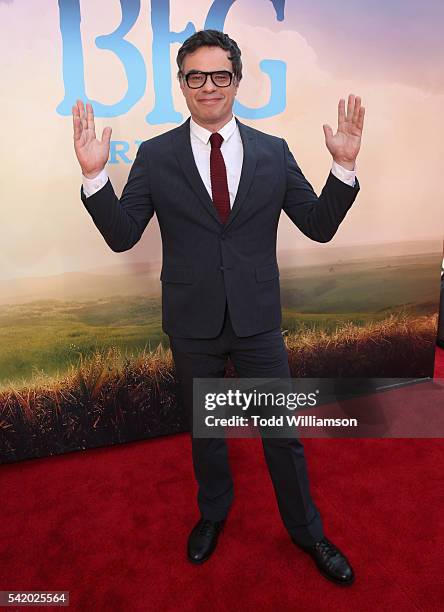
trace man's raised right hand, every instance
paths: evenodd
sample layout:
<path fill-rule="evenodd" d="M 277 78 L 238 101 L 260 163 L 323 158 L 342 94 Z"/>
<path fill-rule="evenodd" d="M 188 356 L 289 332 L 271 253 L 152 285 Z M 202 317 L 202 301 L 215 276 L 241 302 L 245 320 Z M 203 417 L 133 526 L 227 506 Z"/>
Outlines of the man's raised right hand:
<path fill-rule="evenodd" d="M 112 131 L 111 127 L 105 127 L 102 133 L 102 140 L 96 139 L 93 109 L 90 103 L 86 103 L 86 115 L 83 102 L 77 99 L 77 103 L 72 107 L 74 139 L 74 146 L 77 158 L 81 167 L 84 176 L 91 179 L 96 177 L 104 168 L 109 157 L 110 141 Z"/>

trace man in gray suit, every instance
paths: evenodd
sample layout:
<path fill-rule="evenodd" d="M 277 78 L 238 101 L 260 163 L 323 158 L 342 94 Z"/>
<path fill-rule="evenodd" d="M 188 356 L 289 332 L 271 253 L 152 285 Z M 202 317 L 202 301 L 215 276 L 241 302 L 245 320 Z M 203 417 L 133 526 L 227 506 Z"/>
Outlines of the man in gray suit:
<path fill-rule="evenodd" d="M 73 107 L 74 146 L 83 174 L 82 201 L 111 250 L 118 252 L 133 248 L 155 212 L 159 223 L 163 244 L 162 283 L 162 328 L 169 338 L 184 403 L 192 422 L 192 378 L 223 378 L 228 356 L 240 377 L 290 378 L 288 357 L 281 331 L 279 272 L 276 257 L 276 235 L 282 209 L 302 232 L 315 241 L 326 242 L 333 237 L 360 189 L 354 172 L 365 115 L 360 98 L 350 94 L 346 111 L 344 99 L 339 101 L 337 134 L 324 124 L 325 143 L 333 158 L 332 168 L 319 199 L 303 175 L 285 141 L 242 124 L 233 116 L 232 108 L 242 75 L 241 53 L 235 41 L 220 31 L 201 30 L 185 41 L 177 55 L 179 83 L 191 115 L 184 125 L 141 143 L 119 201 L 105 171 L 112 128 L 104 128 L 101 141 L 96 138 L 92 105 L 79 102 Z M 262 438 L 264 452 L 282 520 L 295 544 L 313 558 L 322 575 L 337 583 L 349 586 L 354 580 L 354 572 L 346 556 L 324 536 L 320 514 L 311 497 L 303 447 L 299 439 Z M 195 564 L 205 562 L 213 552 L 233 499 L 233 487 L 225 439 L 192 437 L 193 464 L 198 487 L 197 500 L 201 516 L 188 538 L 188 559 Z"/>

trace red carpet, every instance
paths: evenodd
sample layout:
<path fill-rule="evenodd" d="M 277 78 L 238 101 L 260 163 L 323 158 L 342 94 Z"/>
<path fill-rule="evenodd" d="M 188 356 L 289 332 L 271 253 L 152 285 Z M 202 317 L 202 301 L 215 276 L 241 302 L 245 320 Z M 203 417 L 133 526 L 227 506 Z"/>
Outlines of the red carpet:
<path fill-rule="evenodd" d="M 444 378 L 444 349 L 442 348 L 437 347 L 436 349 L 435 366 L 435 370 L 434 374 L 435 378 Z"/>
<path fill-rule="evenodd" d="M 188 563 L 184 554 L 188 532 L 198 518 L 188 434 L 0 466 L 0 482 L 2 495 L 0 556 L 1 562 L 0 590 L 70 590 L 71 610 L 88 611 L 205 610 L 298 610 L 369 610 L 431 611 L 441 609 L 444 596 L 442 573 L 444 562 L 442 483 L 444 441 L 440 439 L 308 439 L 304 440 L 312 484 L 312 492 L 323 517 L 326 534 L 348 554 L 357 574 L 356 584 L 348 589 L 335 586 L 320 576 L 309 558 L 294 547 L 281 524 L 259 440 L 230 440 L 230 455 L 235 481 L 235 502 L 215 555 L 204 565 L 195 567 Z M 444 351 L 440 350 L 440 368 L 444 369 Z"/>

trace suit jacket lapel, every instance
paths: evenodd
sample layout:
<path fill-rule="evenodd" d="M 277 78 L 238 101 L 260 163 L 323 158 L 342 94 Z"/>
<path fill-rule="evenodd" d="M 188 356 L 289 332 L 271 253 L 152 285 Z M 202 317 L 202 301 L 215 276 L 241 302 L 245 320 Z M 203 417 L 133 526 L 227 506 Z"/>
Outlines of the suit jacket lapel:
<path fill-rule="evenodd" d="M 231 224 L 238 214 L 241 207 L 244 202 L 250 188 L 255 172 L 257 161 L 257 145 L 255 132 L 245 125 L 239 122 L 236 117 L 236 121 L 239 128 L 243 146 L 243 159 L 241 175 L 237 192 L 232 208 L 225 227 L 226 229 Z"/>
<path fill-rule="evenodd" d="M 173 148 L 176 156 L 187 180 L 203 205 L 206 211 L 210 214 L 221 224 L 219 217 L 212 200 L 202 180 L 196 165 L 191 145 L 190 134 L 190 126 L 189 128 L 190 119 L 188 118 L 186 122 L 175 131 L 174 136 Z"/>
<path fill-rule="evenodd" d="M 207 212 L 212 215 L 215 220 L 222 225 L 220 219 L 213 202 L 202 180 L 196 165 L 191 145 L 190 135 L 189 118 L 174 133 L 173 149 L 187 180 Z M 243 158 L 241 175 L 236 196 L 227 221 L 224 227 L 228 228 L 238 214 L 241 207 L 244 202 L 254 176 L 257 160 L 257 149 L 255 133 L 236 119 L 237 124 L 239 128 L 243 146 Z"/>

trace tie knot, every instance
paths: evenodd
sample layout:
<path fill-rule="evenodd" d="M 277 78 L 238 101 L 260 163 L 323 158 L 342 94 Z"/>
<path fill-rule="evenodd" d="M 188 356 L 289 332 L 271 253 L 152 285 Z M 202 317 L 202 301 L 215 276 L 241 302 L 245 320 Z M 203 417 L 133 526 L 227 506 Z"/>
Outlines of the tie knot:
<path fill-rule="evenodd" d="M 222 143 L 224 139 L 223 138 L 220 134 L 216 132 L 211 134 L 210 139 L 211 147 L 220 149 Z"/>

